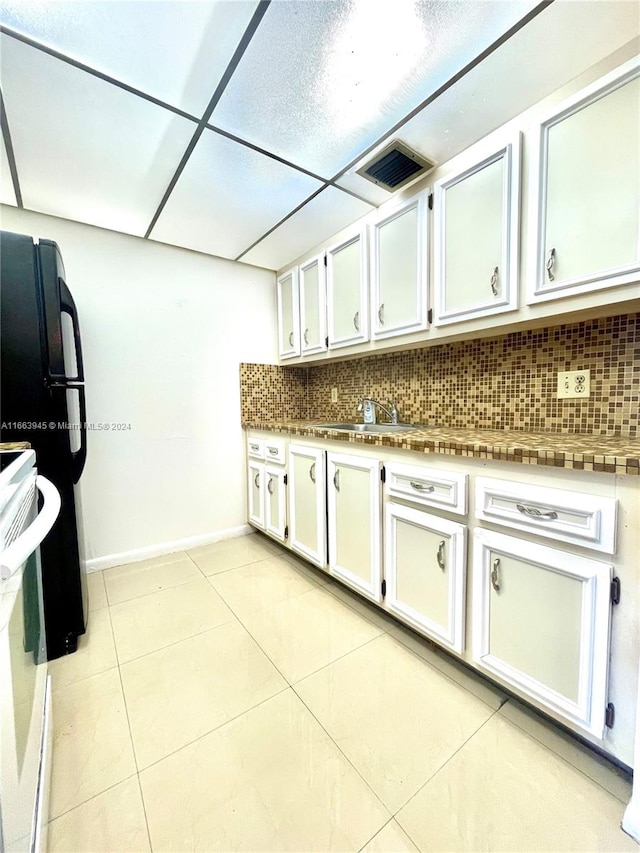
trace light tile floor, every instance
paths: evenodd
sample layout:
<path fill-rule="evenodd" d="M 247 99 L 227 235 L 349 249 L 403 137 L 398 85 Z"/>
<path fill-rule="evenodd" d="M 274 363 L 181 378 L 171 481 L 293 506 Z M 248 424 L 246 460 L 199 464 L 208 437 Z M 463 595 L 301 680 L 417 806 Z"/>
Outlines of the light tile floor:
<path fill-rule="evenodd" d="M 234 851 L 476 851 L 626 851 L 640 848 L 618 828 L 631 786 L 624 774 L 398 623 L 266 538 L 254 535 L 90 575 L 91 614 L 88 632 L 75 655 L 53 662 L 54 747 L 49 845 L 51 851 Z"/>

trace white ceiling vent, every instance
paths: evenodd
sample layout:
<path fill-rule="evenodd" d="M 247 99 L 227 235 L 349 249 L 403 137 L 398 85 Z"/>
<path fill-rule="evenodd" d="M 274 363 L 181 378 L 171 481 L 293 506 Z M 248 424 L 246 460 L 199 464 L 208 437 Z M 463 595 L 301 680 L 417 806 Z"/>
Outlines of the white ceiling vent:
<path fill-rule="evenodd" d="M 434 168 L 435 164 L 422 157 L 400 141 L 396 140 L 377 154 L 375 158 L 357 170 L 357 174 L 391 192 L 397 190 L 416 178 L 425 174 Z"/>

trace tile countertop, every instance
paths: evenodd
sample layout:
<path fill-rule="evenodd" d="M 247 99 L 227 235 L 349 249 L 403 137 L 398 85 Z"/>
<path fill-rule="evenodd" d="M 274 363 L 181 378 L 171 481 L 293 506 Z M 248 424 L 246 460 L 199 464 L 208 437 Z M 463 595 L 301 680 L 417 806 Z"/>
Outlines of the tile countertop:
<path fill-rule="evenodd" d="M 621 437 L 591 435 L 460 428 L 418 427 L 414 430 L 395 433 L 373 434 L 356 433 L 319 428 L 317 422 L 305 420 L 244 423 L 244 430 L 262 430 L 320 439 L 329 439 L 358 445 L 390 447 L 413 451 L 546 466 L 640 476 L 640 440 Z"/>

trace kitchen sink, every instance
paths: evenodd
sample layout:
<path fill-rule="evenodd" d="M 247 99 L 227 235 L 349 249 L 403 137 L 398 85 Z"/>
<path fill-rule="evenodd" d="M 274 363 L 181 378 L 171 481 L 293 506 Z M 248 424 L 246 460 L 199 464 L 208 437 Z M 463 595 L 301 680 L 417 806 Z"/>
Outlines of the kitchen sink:
<path fill-rule="evenodd" d="M 388 433 L 419 429 L 421 426 L 403 423 L 395 424 L 386 423 L 382 424 L 349 423 L 324 423 L 322 424 L 314 424 L 317 428 L 373 434 Z"/>

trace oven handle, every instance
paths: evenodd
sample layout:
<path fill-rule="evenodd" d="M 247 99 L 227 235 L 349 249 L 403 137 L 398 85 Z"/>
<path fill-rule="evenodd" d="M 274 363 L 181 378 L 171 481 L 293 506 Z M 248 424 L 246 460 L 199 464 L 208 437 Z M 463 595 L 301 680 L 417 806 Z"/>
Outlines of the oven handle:
<path fill-rule="evenodd" d="M 36 550 L 52 528 L 59 514 L 61 503 L 59 492 L 53 484 L 41 474 L 36 477 L 36 485 L 43 497 L 44 502 L 41 510 L 33 522 L 5 551 L 0 554 L 0 580 L 7 580 L 23 565 L 31 554 Z"/>

